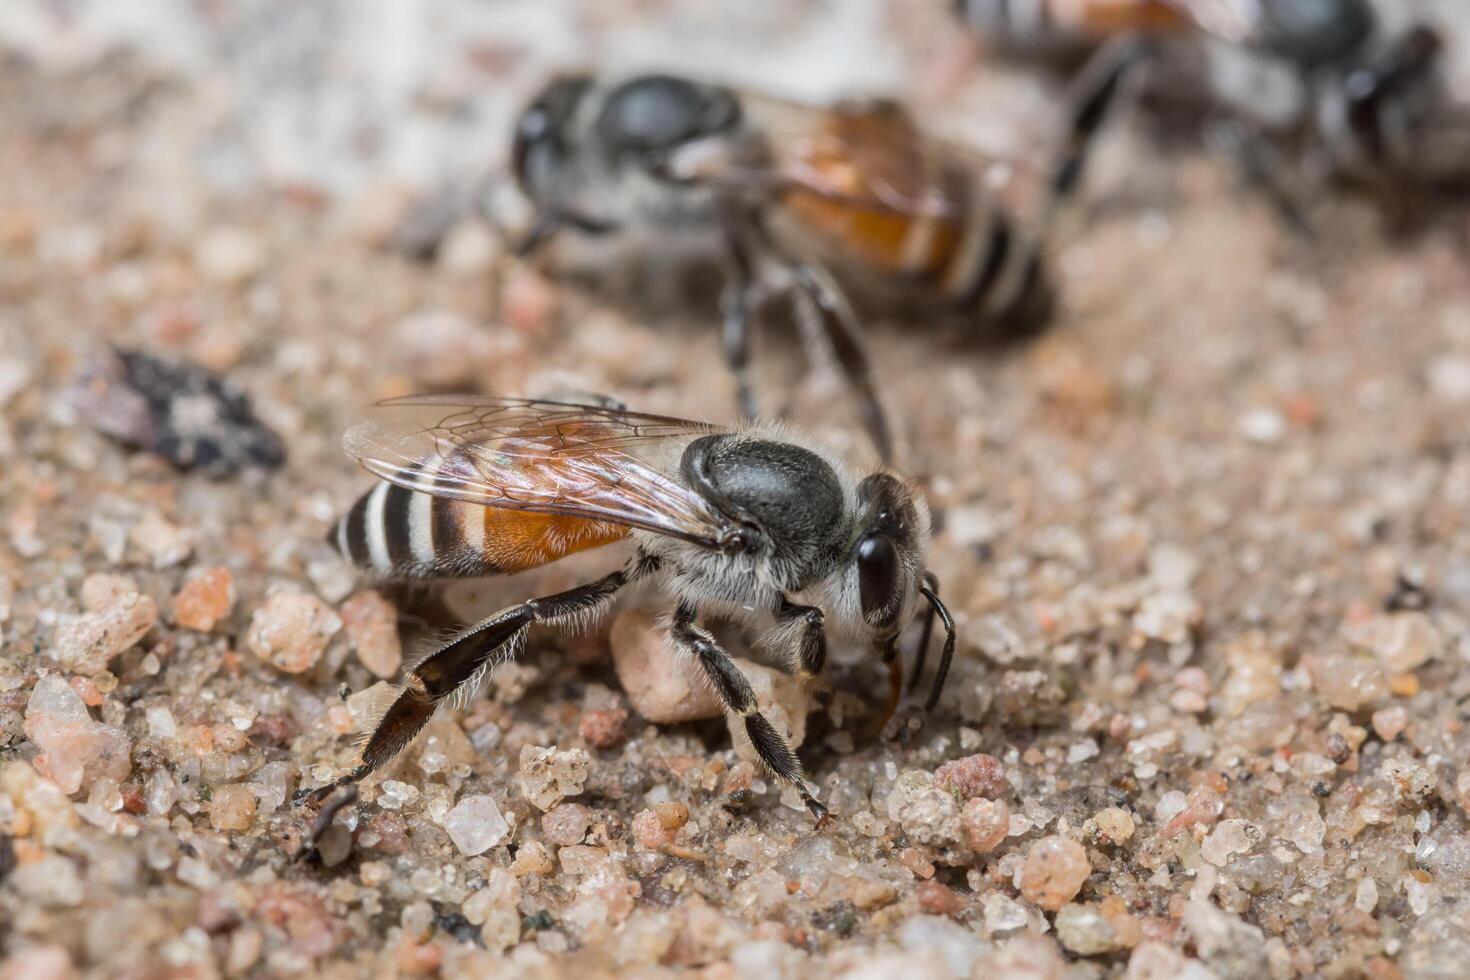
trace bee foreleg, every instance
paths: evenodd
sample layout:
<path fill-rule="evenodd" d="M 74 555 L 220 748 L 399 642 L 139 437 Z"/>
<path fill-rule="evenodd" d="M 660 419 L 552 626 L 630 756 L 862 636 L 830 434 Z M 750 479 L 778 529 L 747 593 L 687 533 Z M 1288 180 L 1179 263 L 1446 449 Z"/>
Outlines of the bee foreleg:
<path fill-rule="evenodd" d="M 827 656 L 827 645 L 823 613 L 818 607 L 795 604 L 783 596 L 776 613 L 778 628 L 783 632 L 786 643 L 786 654 L 791 672 L 801 683 L 810 684 L 819 679 L 825 667 Z"/>
<path fill-rule="evenodd" d="M 795 786 L 804 803 L 820 825 L 829 818 L 828 811 L 811 793 L 807 786 L 802 766 L 787 740 L 759 711 L 754 692 L 748 680 L 731 659 L 709 634 L 695 624 L 696 609 L 681 601 L 676 609 L 670 633 L 672 640 L 696 657 L 728 710 L 742 717 L 753 748 L 764 767 L 776 777 Z"/>
<path fill-rule="evenodd" d="M 830 346 L 838 367 L 858 399 L 860 414 L 879 454 L 885 460 L 891 459 L 893 446 L 886 415 L 882 407 L 858 319 L 844 296 L 826 271 L 810 263 L 798 262 L 790 264 L 789 269 L 796 287 L 812 308 L 813 319 Z"/>

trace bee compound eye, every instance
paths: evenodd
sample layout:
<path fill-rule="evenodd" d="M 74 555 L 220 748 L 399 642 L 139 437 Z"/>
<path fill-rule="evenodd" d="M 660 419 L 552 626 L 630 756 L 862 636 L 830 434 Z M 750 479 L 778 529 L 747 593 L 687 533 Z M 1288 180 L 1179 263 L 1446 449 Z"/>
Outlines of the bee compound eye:
<path fill-rule="evenodd" d="M 899 569 L 897 550 L 892 538 L 885 534 L 877 533 L 864 536 L 859 542 L 856 551 L 860 599 L 865 619 L 873 622 L 875 617 L 883 617 L 876 625 L 886 625 L 897 610 L 898 573 Z"/>

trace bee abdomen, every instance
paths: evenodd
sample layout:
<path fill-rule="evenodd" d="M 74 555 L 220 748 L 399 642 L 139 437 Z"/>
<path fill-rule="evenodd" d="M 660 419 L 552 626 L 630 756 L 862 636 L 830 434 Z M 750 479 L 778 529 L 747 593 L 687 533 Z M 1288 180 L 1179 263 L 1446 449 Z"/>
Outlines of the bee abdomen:
<path fill-rule="evenodd" d="M 943 274 L 942 288 L 950 303 L 977 324 L 997 328 L 1009 336 L 1023 336 L 1035 331 L 1051 315 L 1054 296 L 1036 241 L 1016 229 L 1010 216 L 1001 208 L 977 195 L 966 229 Z"/>
<path fill-rule="evenodd" d="M 497 571 L 484 560 L 484 507 L 416 492 L 385 482 L 379 482 L 363 495 L 336 524 L 329 538 L 336 550 L 360 567 L 394 578 L 467 576 L 488 574 Z"/>

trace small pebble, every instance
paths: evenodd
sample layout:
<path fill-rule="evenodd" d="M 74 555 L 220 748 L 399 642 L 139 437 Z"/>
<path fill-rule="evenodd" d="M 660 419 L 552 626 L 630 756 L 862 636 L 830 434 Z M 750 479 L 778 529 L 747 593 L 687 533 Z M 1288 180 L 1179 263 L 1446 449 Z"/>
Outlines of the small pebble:
<path fill-rule="evenodd" d="M 256 797 L 247 786 L 239 784 L 231 784 L 215 787 L 209 804 L 210 824 L 217 830 L 230 831 L 244 831 L 250 828 L 255 817 L 257 806 Z"/>
<path fill-rule="evenodd" d="M 103 609 L 86 614 L 61 626 L 58 630 L 50 654 L 68 671 L 90 676 L 101 674 L 113 659 L 137 644 L 157 622 L 158 604 L 150 597 L 134 591 L 119 596 Z"/>
<path fill-rule="evenodd" d="M 1121 845 L 1133 837 L 1136 827 L 1132 815 L 1127 811 L 1118 807 L 1109 807 L 1097 812 L 1089 821 L 1093 836 L 1100 844 Z"/>
<path fill-rule="evenodd" d="M 355 594 L 341 605 L 339 614 L 348 639 L 364 667 L 381 679 L 395 678 L 402 664 L 402 648 L 398 628 L 398 617 L 396 608 L 377 591 L 369 590 Z"/>
<path fill-rule="evenodd" d="M 622 743 L 625 737 L 625 726 L 629 716 L 626 710 L 619 708 L 613 709 L 592 710 L 584 712 L 579 722 L 579 734 L 589 745 L 599 749 L 611 749 Z"/>
<path fill-rule="evenodd" d="M 26 704 L 23 729 L 26 736 L 43 754 L 35 759 L 36 767 L 67 795 L 90 789 L 98 780 L 107 779 L 115 786 L 124 783 L 131 770 L 131 743 L 126 734 L 118 728 L 94 721 L 77 691 L 63 677 L 52 674 L 38 680 Z"/>
<path fill-rule="evenodd" d="M 510 834 L 510 826 L 492 797 L 485 795 L 470 795 L 460 799 L 445 817 L 443 824 L 445 830 L 461 854 L 472 857 L 483 853 L 507 840 Z"/>
<path fill-rule="evenodd" d="M 133 544 L 148 557 L 151 567 L 158 569 L 168 568 L 183 562 L 193 550 L 193 533 L 187 528 L 172 524 L 155 511 L 150 511 L 129 530 L 129 537 Z"/>
<path fill-rule="evenodd" d="M 246 636 L 246 643 L 255 654 L 281 671 L 292 674 L 306 672 L 317 663 L 331 638 L 341 629 L 342 621 L 325 603 L 313 596 L 297 592 L 282 592 L 271 596 L 253 615 Z"/>
<path fill-rule="evenodd" d="M 639 846 L 649 850 L 659 850 L 673 842 L 675 834 L 659 817 L 652 809 L 644 809 L 635 815 L 633 822 L 633 835 Z"/>
<path fill-rule="evenodd" d="M 724 712 L 721 702 L 699 666 L 689 658 L 680 656 L 667 641 L 664 631 L 657 626 L 651 616 L 639 610 L 627 610 L 618 614 L 612 624 L 609 638 L 616 671 L 622 688 L 634 710 L 645 719 L 657 723 L 677 723 L 718 717 Z"/>
<path fill-rule="evenodd" d="M 457 313 L 445 311 L 418 312 L 399 322 L 393 329 L 393 348 L 395 357 L 418 385 L 441 389 L 463 387 L 472 384 L 478 369 L 493 353 L 487 327 Z"/>
<path fill-rule="evenodd" d="M 1010 820 L 1010 809 L 1005 800 L 990 800 L 980 796 L 968 800 L 961 814 L 961 823 L 965 844 L 976 854 L 985 854 L 994 850 L 1008 835 Z"/>
<path fill-rule="evenodd" d="M 127 576 L 105 573 L 94 573 L 87 576 L 82 585 L 80 595 L 83 609 L 88 612 L 99 612 L 111 606 L 120 598 L 140 591 L 135 581 Z"/>
<path fill-rule="evenodd" d="M 548 811 L 565 797 L 578 795 L 582 792 L 590 770 L 590 757 L 584 749 L 573 749 L 564 751 L 527 744 L 521 748 L 517 780 L 523 795 L 541 811 Z"/>
<path fill-rule="evenodd" d="M 956 915 L 964 909 L 965 903 L 962 897 L 952 889 L 933 879 L 921 881 L 916 891 L 916 896 L 921 911 L 927 914 L 949 916 Z"/>
<path fill-rule="evenodd" d="M 655 805 L 653 809 L 661 823 L 672 832 L 676 832 L 688 823 L 690 814 L 688 806 L 680 802 L 663 802 Z"/>
<path fill-rule="evenodd" d="M 452 228 L 440 245 L 438 259 L 440 267 L 449 275 L 455 278 L 472 280 L 482 278 L 488 274 L 501 253 L 500 240 L 480 221 L 461 221 Z"/>
<path fill-rule="evenodd" d="M 553 807 L 543 815 L 540 822 L 542 831 L 547 841 L 560 846 L 580 844 L 585 836 L 592 817 L 592 811 L 586 806 L 576 803 L 563 802 Z"/>
<path fill-rule="evenodd" d="M 225 566 L 213 566 L 202 569 L 190 578 L 173 598 L 172 613 L 175 623 L 187 629 L 207 633 L 229 614 L 235 602 L 235 591 L 232 573 Z"/>
<path fill-rule="evenodd" d="M 1279 442 L 1286 432 L 1286 421 L 1283 415 L 1273 409 L 1259 409 L 1249 412 L 1240 419 L 1239 426 L 1241 433 L 1251 441 L 1263 444 L 1273 444 Z"/>
<path fill-rule="evenodd" d="M 1386 671 L 1396 674 L 1414 670 L 1441 653 L 1445 642 L 1431 619 L 1424 612 L 1410 611 L 1378 615 L 1352 625 L 1346 632 L 1349 643 L 1376 656 Z"/>
<path fill-rule="evenodd" d="M 1331 706 L 1346 711 L 1352 711 L 1385 699 L 1389 692 L 1381 667 L 1365 657 L 1349 655 L 1328 655 L 1320 657 L 1305 658 L 1314 687 Z"/>
<path fill-rule="evenodd" d="M 912 841 L 918 844 L 941 847 L 957 842 L 962 836 L 960 807 L 952 793 L 938 787 L 930 773 L 920 770 L 909 770 L 900 774 L 885 802 L 889 818 L 899 823 Z"/>
<path fill-rule="evenodd" d="M 968 800 L 978 797 L 994 800 L 1003 798 L 1009 795 L 1011 788 L 1006 778 L 1002 763 L 994 757 L 986 754 L 976 754 L 941 764 L 935 771 L 935 784 L 943 789 L 957 794 L 961 800 Z"/>
<path fill-rule="evenodd" d="M 1021 871 L 1020 888 L 1023 896 L 1030 902 L 1048 911 L 1056 911 L 1075 897 L 1092 871 L 1085 849 L 1077 842 L 1058 834 L 1035 841 L 1028 851 Z"/>
<path fill-rule="evenodd" d="M 509 869 L 512 874 L 519 877 L 529 874 L 548 875 L 554 871 L 555 866 L 550 853 L 544 845 L 537 841 L 530 841 L 518 849 L 516 856 Z"/>
<path fill-rule="evenodd" d="M 480 928 L 480 936 L 487 950 L 496 954 L 519 941 L 522 916 L 519 907 L 522 895 L 521 882 L 514 872 L 499 868 L 492 868 L 486 878 L 484 886 L 471 894 L 462 904 L 461 910 L 467 921 Z M 521 847 L 522 854 L 532 845 Z M 550 872 L 550 862 L 548 858 L 546 871 Z"/>
<path fill-rule="evenodd" d="M 1118 935 L 1113 925 L 1094 904 L 1068 904 L 1063 906 L 1057 911 L 1054 921 L 1057 938 L 1066 949 L 1080 956 L 1094 956 L 1111 952 L 1118 948 Z"/>
<path fill-rule="evenodd" d="M 1371 717 L 1372 726 L 1376 734 L 1385 742 L 1392 742 L 1405 731 L 1408 725 L 1408 711 L 1399 705 L 1375 711 Z"/>
<path fill-rule="evenodd" d="M 265 248 L 259 238 L 247 229 L 231 226 L 222 226 L 211 230 L 205 234 L 196 247 L 194 258 L 199 271 L 209 280 L 222 285 L 237 285 L 251 278 L 261 271 L 265 262 Z"/>

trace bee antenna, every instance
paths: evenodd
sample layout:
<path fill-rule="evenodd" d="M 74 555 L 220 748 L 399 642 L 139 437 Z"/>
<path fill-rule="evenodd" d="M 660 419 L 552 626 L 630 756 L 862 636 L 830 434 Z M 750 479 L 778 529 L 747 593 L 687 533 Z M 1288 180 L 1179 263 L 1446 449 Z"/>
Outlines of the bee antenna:
<path fill-rule="evenodd" d="M 931 711 L 936 707 L 942 692 L 953 657 L 956 641 L 956 627 L 952 616 L 933 588 L 926 584 L 920 586 L 920 591 L 929 604 L 931 612 L 939 617 L 946 631 L 945 642 L 930 693 L 925 705 L 925 712 Z M 937 585 L 937 580 L 926 573 L 926 581 Z"/>
<path fill-rule="evenodd" d="M 914 667 L 908 687 L 910 693 L 916 688 L 924 670 L 936 615 L 932 603 L 925 612 L 923 624 L 916 649 Z M 939 590 L 939 582 L 934 573 L 926 570 L 922 576 L 923 583 L 937 596 Z"/>

